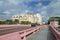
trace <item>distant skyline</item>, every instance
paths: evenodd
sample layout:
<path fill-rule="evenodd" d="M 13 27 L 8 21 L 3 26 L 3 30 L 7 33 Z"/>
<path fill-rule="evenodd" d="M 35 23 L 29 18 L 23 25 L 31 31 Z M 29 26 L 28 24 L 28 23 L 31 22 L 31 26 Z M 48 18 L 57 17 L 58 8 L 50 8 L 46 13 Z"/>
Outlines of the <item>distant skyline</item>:
<path fill-rule="evenodd" d="M 49 17 L 54 16 L 60 16 L 60 0 L 0 0 L 0 20 L 5 19 L 11 19 L 12 16 L 15 15 L 22 13 L 24 14 L 28 12 L 31 12 L 36 14 L 37 13 L 41 14 L 44 20 L 47 20 Z"/>

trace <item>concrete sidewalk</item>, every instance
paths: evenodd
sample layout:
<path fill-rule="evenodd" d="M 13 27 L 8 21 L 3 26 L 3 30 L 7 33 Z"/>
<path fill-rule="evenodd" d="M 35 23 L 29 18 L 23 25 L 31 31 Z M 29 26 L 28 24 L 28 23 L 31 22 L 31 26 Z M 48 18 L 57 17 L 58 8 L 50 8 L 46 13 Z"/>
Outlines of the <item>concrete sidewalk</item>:
<path fill-rule="evenodd" d="M 35 34 L 30 37 L 27 38 L 27 40 L 56 40 L 53 34 L 52 33 L 49 29 L 49 27 L 45 27 L 43 30 L 41 30 Z"/>

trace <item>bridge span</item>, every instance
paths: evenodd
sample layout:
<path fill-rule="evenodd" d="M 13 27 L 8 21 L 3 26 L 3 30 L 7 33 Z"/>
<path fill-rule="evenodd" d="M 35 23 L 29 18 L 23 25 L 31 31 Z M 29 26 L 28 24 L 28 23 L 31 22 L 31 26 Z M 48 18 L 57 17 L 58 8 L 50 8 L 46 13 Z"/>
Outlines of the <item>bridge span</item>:
<path fill-rule="evenodd" d="M 45 25 L 41 25 L 41 26 L 34 27 L 24 30 L 11 33 L 3 35 L 0 36 L 0 40 L 56 40 L 56 39 L 53 33 L 55 31 L 51 32 L 53 31 L 49 31 L 51 30 L 49 26 Z M 5 32 L 4 31 L 4 33 L 5 33 Z M 59 40 L 60 40 L 60 39 L 59 38 Z"/>
<path fill-rule="evenodd" d="M 29 37 L 27 37 L 27 40 L 56 40 L 56 39 L 51 31 L 50 32 L 49 26 L 46 26 L 45 28 L 39 31 L 33 35 Z"/>

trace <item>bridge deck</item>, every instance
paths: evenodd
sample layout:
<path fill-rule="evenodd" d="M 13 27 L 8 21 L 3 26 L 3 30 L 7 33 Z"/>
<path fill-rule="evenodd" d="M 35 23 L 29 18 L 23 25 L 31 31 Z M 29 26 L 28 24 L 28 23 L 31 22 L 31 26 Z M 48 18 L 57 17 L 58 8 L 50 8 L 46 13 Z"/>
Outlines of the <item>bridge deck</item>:
<path fill-rule="evenodd" d="M 30 37 L 27 38 L 27 40 L 56 40 L 53 34 L 52 33 L 49 29 L 49 27 L 45 27 L 43 30 L 41 30 L 35 34 Z"/>

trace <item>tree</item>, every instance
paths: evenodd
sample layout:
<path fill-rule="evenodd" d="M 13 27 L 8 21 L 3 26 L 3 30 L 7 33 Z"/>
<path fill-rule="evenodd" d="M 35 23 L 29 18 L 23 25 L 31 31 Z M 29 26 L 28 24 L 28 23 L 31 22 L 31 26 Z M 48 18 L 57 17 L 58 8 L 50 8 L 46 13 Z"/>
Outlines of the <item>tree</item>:
<path fill-rule="evenodd" d="M 27 21 L 21 21 L 21 24 L 31 24 L 31 22 Z"/>
<path fill-rule="evenodd" d="M 20 22 L 18 20 L 12 21 L 14 20 L 7 20 L 5 21 L 0 21 L 0 24 L 16 24 Z"/>
<path fill-rule="evenodd" d="M 20 23 L 19 22 L 19 20 L 15 19 L 14 24 Z"/>
<path fill-rule="evenodd" d="M 11 20 L 6 20 L 6 24 L 13 24 L 13 21 Z"/>
<path fill-rule="evenodd" d="M 50 21 L 57 20 L 58 20 L 60 26 L 60 17 L 50 17 L 48 21 L 48 24 L 50 24 Z"/>

